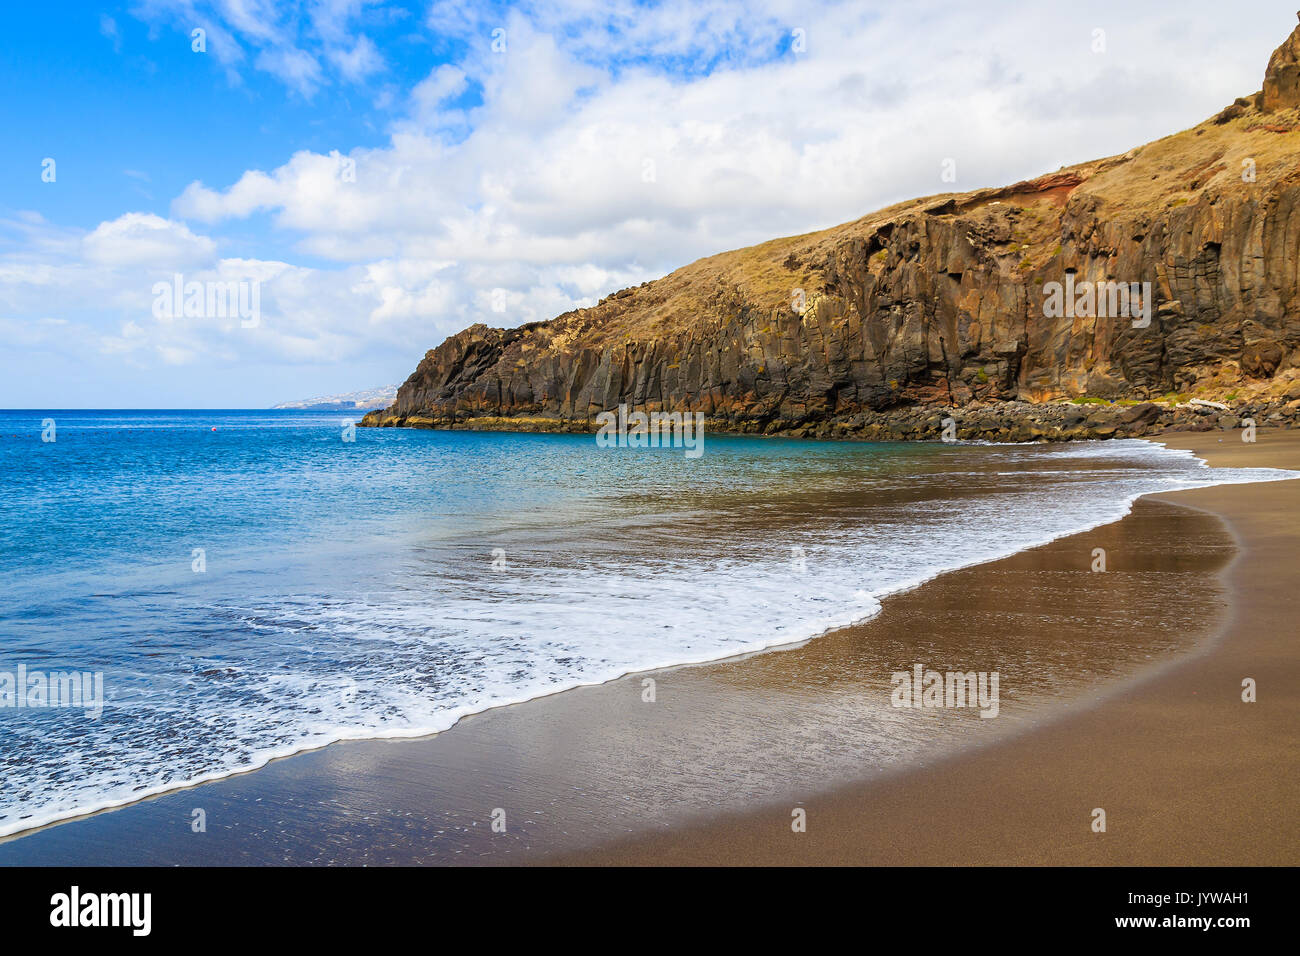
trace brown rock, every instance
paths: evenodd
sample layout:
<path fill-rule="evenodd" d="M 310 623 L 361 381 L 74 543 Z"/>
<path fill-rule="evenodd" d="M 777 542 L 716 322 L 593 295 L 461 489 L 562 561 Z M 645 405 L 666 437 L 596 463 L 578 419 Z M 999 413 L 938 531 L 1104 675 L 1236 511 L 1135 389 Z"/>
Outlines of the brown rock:
<path fill-rule="evenodd" d="M 1266 110 L 1279 110 L 1300 106 L 1300 26 L 1298 26 L 1283 44 L 1274 51 L 1268 63 L 1263 86 L 1262 107 Z"/>
<path fill-rule="evenodd" d="M 1126 408 L 1120 413 L 1118 420 L 1125 425 L 1139 424 L 1149 424 L 1159 417 L 1161 407 L 1148 402 Z"/>
<path fill-rule="evenodd" d="M 1217 125 L 1222 125 L 1245 114 L 1249 104 L 1243 99 L 1240 98 L 1215 116 L 1214 121 Z"/>

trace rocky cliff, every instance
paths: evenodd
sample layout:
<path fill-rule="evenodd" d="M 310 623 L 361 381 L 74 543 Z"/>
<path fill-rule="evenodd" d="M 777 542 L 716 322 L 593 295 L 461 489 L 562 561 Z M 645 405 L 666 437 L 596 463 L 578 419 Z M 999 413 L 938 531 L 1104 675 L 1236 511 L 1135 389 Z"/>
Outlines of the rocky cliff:
<path fill-rule="evenodd" d="M 647 411 L 703 411 L 713 430 L 824 435 L 917 437 L 937 433 L 941 409 L 957 409 L 968 431 L 999 437 L 1135 434 L 1207 411 L 1183 404 L 1188 398 L 1217 399 L 1265 421 L 1291 421 L 1300 407 L 1300 26 L 1269 60 L 1262 90 L 1191 129 L 1114 157 L 1082 164 L 1005 188 L 936 196 L 898 205 L 832 229 L 717 255 L 550 321 L 504 330 L 474 324 L 427 353 L 388 409 L 367 414 L 364 425 L 592 430 L 595 414 L 623 403 Z M 1096 300 L 1053 308 L 1050 290 L 1097 288 Z M 1087 400 L 1088 415 L 1044 405 L 1063 400 Z M 1118 286 L 1135 292 L 1128 311 L 1116 307 Z"/>

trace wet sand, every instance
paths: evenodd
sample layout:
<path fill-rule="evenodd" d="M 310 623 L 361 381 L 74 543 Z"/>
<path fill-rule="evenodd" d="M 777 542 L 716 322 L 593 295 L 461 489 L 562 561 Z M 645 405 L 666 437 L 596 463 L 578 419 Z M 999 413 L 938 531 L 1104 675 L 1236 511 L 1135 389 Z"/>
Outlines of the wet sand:
<path fill-rule="evenodd" d="M 1294 608 L 1300 588 L 1300 481 L 1221 486 L 1154 497 L 1220 515 L 1235 537 L 1239 551 L 1225 574 L 1230 606 L 1222 627 L 1203 648 L 1101 700 L 1084 702 L 1068 716 L 1025 734 L 890 779 L 847 786 L 807 802 L 807 833 L 792 833 L 789 806 L 720 817 L 706 824 L 566 857 L 567 862 L 666 864 L 799 864 L 1294 865 L 1300 861 L 1300 759 L 1300 649 Z M 1217 432 L 1162 436 L 1170 447 L 1189 449 L 1213 465 L 1300 468 L 1300 435 L 1262 432 L 1254 445 Z M 1242 702 L 1243 678 L 1257 681 L 1258 701 Z M 1092 831 L 1094 808 L 1106 810 L 1106 833 Z"/>
<path fill-rule="evenodd" d="M 875 619 L 792 648 L 721 662 L 642 674 L 476 715 L 438 736 L 411 741 L 341 743 L 257 770 L 0 842 L 0 864 L 507 863 L 709 863 L 1296 862 L 1296 836 L 1284 804 L 1295 805 L 1296 665 L 1281 603 L 1297 541 L 1289 534 L 1300 482 L 1222 487 L 1140 501 L 1125 520 L 998 561 L 948 574 L 889 600 Z M 907 710 L 890 707 L 890 675 L 919 663 L 938 670 L 1000 672 L 999 717 L 984 720 L 976 709 Z M 1214 464 L 1300 466 L 1300 442 L 1263 435 L 1259 444 Z M 1260 703 L 1239 704 L 1241 676 L 1261 680 Z M 1091 833 L 1091 810 L 1100 805 L 1109 814 L 1107 834 Z M 1252 622 L 1239 637 L 1245 612 L 1270 610 L 1276 626 Z M 807 811 L 807 833 L 790 832 L 794 807 Z M 1183 447 L 1226 449 L 1214 432 Z M 1106 551 L 1107 571 L 1092 571 L 1098 547 Z M 1233 534 L 1248 547 L 1225 572 L 1236 553 Z M 497 810 L 503 811 L 505 832 L 492 830 Z"/>

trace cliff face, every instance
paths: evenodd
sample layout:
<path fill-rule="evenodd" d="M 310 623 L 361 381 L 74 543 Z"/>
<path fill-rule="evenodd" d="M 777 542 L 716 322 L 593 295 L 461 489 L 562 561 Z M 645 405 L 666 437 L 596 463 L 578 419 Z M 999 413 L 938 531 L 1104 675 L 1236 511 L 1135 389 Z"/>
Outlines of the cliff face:
<path fill-rule="evenodd" d="M 893 413 L 921 407 L 985 407 L 992 402 L 1091 397 L 1140 400 L 1180 393 L 1212 398 L 1245 396 L 1269 411 L 1296 410 L 1300 377 L 1300 31 L 1299 27 L 1271 58 L 1262 91 L 1192 129 L 1137 149 L 1001 189 L 937 196 L 896 206 L 829 230 L 714 256 L 554 320 L 505 331 L 475 324 L 426 354 L 389 409 L 367 415 L 364 424 L 588 429 L 596 414 L 624 403 L 647 411 L 703 411 L 714 430 L 853 434 Z M 1105 283 L 1150 283 L 1150 312 L 1114 315 L 1114 306 L 1053 310 L 1047 302 L 1053 282 L 1075 288 Z"/>

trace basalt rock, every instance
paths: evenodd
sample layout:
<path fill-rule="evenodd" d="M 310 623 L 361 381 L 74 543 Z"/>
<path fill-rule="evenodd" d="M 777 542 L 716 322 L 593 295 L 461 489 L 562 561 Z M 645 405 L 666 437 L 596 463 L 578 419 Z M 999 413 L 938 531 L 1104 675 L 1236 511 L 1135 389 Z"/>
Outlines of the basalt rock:
<path fill-rule="evenodd" d="M 1129 152 L 1005 187 L 906 202 L 836 228 L 711 257 L 552 320 L 505 330 L 475 324 L 427 353 L 388 409 L 367 414 L 363 425 L 594 431 L 596 414 L 623 404 L 646 411 L 702 411 L 711 430 L 824 437 L 939 437 L 945 417 L 955 417 L 984 437 L 1023 440 L 1129 435 L 1204 420 L 1178 404 L 1190 395 L 1223 399 L 1241 420 L 1254 408 L 1269 425 L 1294 421 L 1300 352 L 1300 38 L 1299 27 L 1270 59 L 1263 90 L 1192 129 Z M 1097 292 L 1063 312 L 1049 303 L 1055 285 Z M 1119 403 L 1096 422 L 1062 399 Z"/>

